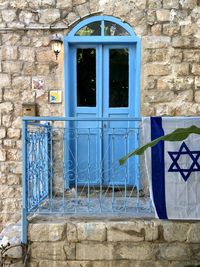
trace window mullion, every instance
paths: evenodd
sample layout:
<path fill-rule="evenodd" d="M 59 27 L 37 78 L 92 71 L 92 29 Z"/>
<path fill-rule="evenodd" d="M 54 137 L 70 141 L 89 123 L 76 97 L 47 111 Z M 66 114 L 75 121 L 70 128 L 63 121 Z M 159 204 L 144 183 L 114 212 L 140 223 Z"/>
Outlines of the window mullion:
<path fill-rule="evenodd" d="M 101 23 L 101 36 L 104 36 L 104 20 L 102 20 Z"/>

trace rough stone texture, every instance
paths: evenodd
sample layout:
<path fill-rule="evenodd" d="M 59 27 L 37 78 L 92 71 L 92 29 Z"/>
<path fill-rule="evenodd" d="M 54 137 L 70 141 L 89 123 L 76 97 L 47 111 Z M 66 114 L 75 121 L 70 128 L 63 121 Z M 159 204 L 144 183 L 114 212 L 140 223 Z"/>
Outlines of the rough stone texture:
<path fill-rule="evenodd" d="M 21 185 L 21 180 L 19 176 L 13 174 L 9 174 L 11 175 L 8 175 L 7 180 L 7 184 L 10 185 Z"/>
<path fill-rule="evenodd" d="M 192 224 L 187 234 L 187 242 L 194 243 L 198 243 L 200 242 L 200 238 L 199 233 L 200 225 L 198 224 Z"/>
<path fill-rule="evenodd" d="M 156 12 L 157 20 L 161 22 L 169 21 L 170 19 L 170 11 L 168 10 L 157 10 Z"/>
<path fill-rule="evenodd" d="M 0 128 L 0 139 L 4 138 L 6 135 L 6 129 L 4 128 Z"/>
<path fill-rule="evenodd" d="M 145 241 L 155 241 L 159 239 L 159 228 L 158 228 L 160 223 L 158 222 L 160 221 L 153 220 L 152 221 L 148 222 L 150 221 L 144 221 L 145 237 Z"/>
<path fill-rule="evenodd" d="M 97 222 L 96 225 L 93 221 L 92 223 L 78 223 L 77 226 L 78 240 L 82 241 L 86 240 L 99 241 L 105 241 L 106 239 L 106 227 L 105 223 Z"/>
<path fill-rule="evenodd" d="M 79 260 L 112 260 L 113 258 L 114 249 L 115 249 L 113 244 L 107 243 L 106 244 L 100 243 L 92 243 L 92 247 L 88 242 L 87 244 L 83 243 L 78 243 L 76 246 L 76 259 Z"/>
<path fill-rule="evenodd" d="M 82 222 L 78 221 L 62 219 L 51 221 L 46 221 L 41 223 L 37 222 L 32 222 L 29 226 L 29 240 L 31 240 L 30 246 L 31 250 L 30 255 L 30 262 L 39 266 L 60 266 L 62 267 L 67 266 L 74 267 L 78 266 L 93 267 L 106 267 L 121 266 L 151 267 L 169 267 L 196 266 L 200 258 L 199 249 L 199 245 L 200 241 L 198 235 L 200 223 L 181 222 L 161 221 L 155 219 L 149 220 L 134 220 L 124 221 L 116 220 L 114 222 L 95 220 L 83 220 Z M 135 241 L 131 238 L 133 231 L 135 236 L 142 228 L 145 235 L 145 239 Z M 51 237 L 47 233 L 50 229 L 56 233 L 60 232 L 62 237 L 62 241 L 57 241 L 57 239 Z M 101 237 L 98 241 L 95 235 L 99 236 L 99 229 L 103 227 L 103 232 L 106 230 L 107 239 L 102 242 Z M 90 236 L 82 236 L 88 234 L 88 227 L 91 229 Z M 44 234 L 47 238 L 45 240 L 39 236 Z M 63 228 L 69 229 L 63 232 Z M 81 231 L 80 235 L 77 234 Z"/>
<path fill-rule="evenodd" d="M 25 61 L 34 62 L 35 60 L 35 49 L 33 48 L 21 47 L 19 53 L 20 51 L 19 55 L 19 59 L 22 61 L 27 62 Z"/>
<path fill-rule="evenodd" d="M 71 223 L 67 223 L 67 230 L 66 235 L 68 242 L 78 242 L 78 237 L 76 224 Z"/>
<path fill-rule="evenodd" d="M 195 102 L 200 103 L 200 91 L 196 91 L 195 93 L 194 100 L 195 98 Z"/>
<path fill-rule="evenodd" d="M 40 49 L 36 51 L 36 61 L 42 63 L 48 63 L 48 64 L 55 60 L 55 58 L 53 54 L 52 53 L 51 49 L 46 49 L 46 48 L 44 49 Z"/>
<path fill-rule="evenodd" d="M 171 244 L 160 244 L 160 256 L 162 259 L 173 260 L 187 260 L 192 257 L 192 253 L 190 247 L 186 244 L 181 244 L 173 243 Z"/>
<path fill-rule="evenodd" d="M 2 62 L 2 68 L 3 72 L 10 73 L 8 74 L 13 73 L 11 74 L 15 73 L 19 73 L 17 74 L 21 73 L 22 68 L 23 64 L 22 62 L 10 61 L 4 61 L 6 62 Z"/>
<path fill-rule="evenodd" d="M 187 233 L 189 229 L 190 225 L 186 223 L 175 223 L 177 224 L 172 223 L 168 222 L 170 223 L 163 224 L 163 235 L 164 239 L 168 242 L 175 242 L 173 241 L 183 242 L 187 240 Z"/>
<path fill-rule="evenodd" d="M 20 129 L 9 128 L 7 132 L 7 134 L 8 138 L 15 139 L 19 139 L 20 137 L 20 133 L 21 133 Z"/>
<path fill-rule="evenodd" d="M 145 70 L 147 75 L 150 76 L 165 76 L 170 74 L 170 67 L 166 65 L 160 64 L 149 64 L 145 66 L 146 68 Z"/>
<path fill-rule="evenodd" d="M 68 267 L 89 267 L 93 266 L 92 263 L 91 263 L 87 261 L 60 261 L 58 262 L 52 261 L 43 260 L 39 262 L 39 267 Z"/>
<path fill-rule="evenodd" d="M 148 0 L 147 3 L 147 7 L 150 9 L 157 9 L 162 7 L 162 5 L 161 1 L 152 0 Z"/>
<path fill-rule="evenodd" d="M 43 224 L 34 224 L 30 225 L 29 230 L 29 240 L 32 241 L 37 241 L 39 242 L 44 241 L 59 241 L 63 239 L 63 237 L 65 230 L 65 225 L 64 223 L 56 224 L 47 224 L 47 226 L 44 222 Z"/>
<path fill-rule="evenodd" d="M 43 259 L 58 260 L 74 259 L 75 257 L 75 244 L 61 241 L 59 242 L 49 242 L 51 243 L 41 242 L 43 243 L 38 242 L 34 243 L 31 247 L 31 257 L 35 258 L 35 259 L 39 258 Z"/>
<path fill-rule="evenodd" d="M 41 2 L 42 5 L 40 6 L 45 7 L 51 7 L 55 5 L 56 1 L 57 0 L 42 0 L 42 4 Z"/>
<path fill-rule="evenodd" d="M 0 162 L 4 162 L 6 159 L 6 150 L 2 150 L 1 148 L 0 153 Z"/>
<path fill-rule="evenodd" d="M 147 101 L 150 103 L 156 103 L 165 102 L 169 102 L 173 101 L 175 96 L 173 91 L 166 91 L 162 90 L 164 91 L 151 90 L 152 94 L 150 95 L 151 94 L 146 94 L 145 99 Z"/>
<path fill-rule="evenodd" d="M 97 244 L 93 243 L 93 245 L 89 244 L 84 244 L 78 243 L 76 247 L 76 256 L 78 260 L 102 260 L 123 259 L 145 260 L 147 260 L 153 258 L 154 258 L 154 253 L 156 253 L 156 249 L 154 249 L 154 246 L 150 244 L 145 244 L 139 245 L 141 244 L 127 243 L 109 243 L 105 244 L 99 243 Z"/>
<path fill-rule="evenodd" d="M 41 23 L 52 23 L 56 21 L 56 20 L 60 18 L 60 11 L 57 9 L 45 9 L 40 11 L 40 15 L 38 16 L 40 16 L 39 21 Z"/>
<path fill-rule="evenodd" d="M 143 241 L 145 237 L 144 227 L 140 221 L 138 222 L 129 222 L 131 223 L 123 222 L 119 223 L 119 222 L 116 223 L 112 223 L 108 224 L 107 231 L 107 240 L 110 241 L 114 242 L 123 241 Z"/>
<path fill-rule="evenodd" d="M 18 56 L 18 50 L 16 46 L 11 46 L 5 45 L 7 46 L 2 46 L 0 49 L 0 58 L 3 60 L 16 60 Z"/>
<path fill-rule="evenodd" d="M 149 37 L 144 37 L 143 40 L 143 47 L 147 49 L 164 48 L 165 48 L 169 47 L 171 40 L 169 37 L 165 36 L 150 36 L 152 37 L 147 36 Z"/>
<path fill-rule="evenodd" d="M 176 262 L 171 264 L 169 262 L 165 261 L 158 261 L 154 263 L 150 261 L 144 262 L 140 262 L 132 260 L 122 260 L 118 261 L 95 261 L 91 262 L 87 261 L 70 261 L 65 262 L 61 261 L 60 262 L 50 261 L 40 261 L 38 266 L 36 262 L 33 262 L 34 265 L 30 265 L 30 267 L 48 267 L 55 267 L 55 265 L 59 267 L 184 267 L 180 263 Z M 198 266 L 198 262 L 193 260 L 192 264 L 194 264 L 191 266 Z M 185 263 L 188 265 L 189 267 L 189 262 Z"/>
<path fill-rule="evenodd" d="M 167 0 L 169 1 L 164 1 L 163 3 L 163 7 L 166 8 L 174 8 L 178 9 L 179 5 L 179 0 Z"/>
<path fill-rule="evenodd" d="M 72 0 L 64 1 L 66 0 L 57 0 L 56 3 L 57 1 L 56 7 L 62 9 L 63 9 L 68 12 L 72 10 Z"/>
<path fill-rule="evenodd" d="M 164 24 L 163 27 L 163 33 L 168 36 L 172 36 L 177 35 L 180 31 L 180 26 L 177 24 L 173 24 L 169 23 L 171 24 Z"/>
<path fill-rule="evenodd" d="M 3 21 L 8 22 L 12 22 L 16 17 L 16 10 L 12 9 L 6 9 L 8 10 L 4 9 L 6 10 L 2 10 L 1 14 L 2 14 Z"/>
<path fill-rule="evenodd" d="M 1 114 L 5 113 L 9 113 L 13 111 L 13 104 L 10 102 L 2 102 L 4 103 L 0 103 L 0 112 Z"/>
<path fill-rule="evenodd" d="M 0 73 L 0 82 L 1 80 L 0 88 L 9 88 L 11 85 L 11 79 L 10 75 L 6 74 L 4 74 Z"/>
<path fill-rule="evenodd" d="M 20 210 L 18 201 L 21 196 L 16 186 L 20 187 L 21 179 L 21 117 L 21 107 L 23 102 L 38 103 L 38 116 L 64 116 L 64 104 L 50 105 L 48 99 L 49 89 L 61 89 L 64 94 L 64 57 L 63 48 L 56 62 L 50 47 L 50 38 L 52 34 L 59 33 L 65 35 L 74 27 L 78 20 L 95 12 L 99 15 L 106 15 L 115 16 L 129 24 L 142 41 L 141 88 L 141 105 L 142 115 L 148 116 L 152 115 L 185 116 L 192 115 L 197 117 L 200 113 L 200 34 L 199 27 L 200 13 L 199 0 L 135 0 L 131 1 L 119 0 L 23 0 L 0 0 L 0 28 L 11 27 L 44 27 L 70 25 L 68 29 L 62 30 L 32 30 L 0 31 L 0 38 L 0 175 L 0 184 L 6 185 L 9 195 L 2 189 L 2 195 L 0 194 L 1 211 L 0 216 L 0 229 L 7 223 L 12 222 L 16 217 L 14 213 L 19 214 Z M 84 247 L 89 242 L 106 242 L 108 237 L 109 242 L 135 242 L 140 243 L 153 242 L 159 238 L 164 242 L 179 242 L 198 243 L 197 226 L 186 229 L 186 225 L 162 228 L 155 222 L 148 224 L 141 222 L 139 227 L 137 223 L 121 223 L 113 228 L 110 223 L 105 227 L 104 222 L 100 225 L 91 225 L 88 221 L 86 225 L 82 224 L 76 225 L 68 223 L 66 229 L 55 234 L 50 234 L 44 238 L 58 239 L 59 243 L 63 235 L 67 235 L 67 242 L 76 243 L 85 242 Z M 32 89 L 32 80 L 37 77 L 45 79 L 45 89 L 42 93 Z M 168 247 L 163 246 L 163 255 L 171 255 Z M 112 260 L 112 263 L 102 263 L 104 267 L 114 264 L 123 265 Z M 156 266 L 165 266 L 162 259 L 157 260 Z M 15 207 L 16 212 L 7 213 L 9 208 Z M 124 266 L 134 266 L 132 262 L 127 261 Z M 5 195 L 9 197 L 9 201 L 3 203 Z M 92 263 L 80 262 L 84 267 Z M 76 263 L 69 262 L 68 266 L 76 266 Z M 93 266 L 101 266 L 101 262 L 96 262 Z M 179 262 L 175 262 L 170 266 L 179 266 Z M 38 262 L 37 267 L 44 263 Z M 96 237 L 92 234 L 96 232 Z"/>
<path fill-rule="evenodd" d="M 191 72 L 195 75 L 200 76 L 200 64 L 193 64 Z"/>
<path fill-rule="evenodd" d="M 18 77 L 14 77 L 12 81 L 12 85 L 14 89 L 15 88 L 17 90 L 22 91 L 28 89 L 32 88 L 31 87 L 31 79 L 30 77 L 22 76 L 22 77 L 20 76 Z"/>
<path fill-rule="evenodd" d="M 80 17 L 82 17 L 87 16 L 88 12 L 89 14 L 88 5 L 86 4 L 81 5 L 77 6 L 77 11 Z"/>
<path fill-rule="evenodd" d="M 24 9 L 27 5 L 28 3 L 28 1 L 24 0 L 13 0 L 11 3 L 11 7 L 20 9 Z"/>

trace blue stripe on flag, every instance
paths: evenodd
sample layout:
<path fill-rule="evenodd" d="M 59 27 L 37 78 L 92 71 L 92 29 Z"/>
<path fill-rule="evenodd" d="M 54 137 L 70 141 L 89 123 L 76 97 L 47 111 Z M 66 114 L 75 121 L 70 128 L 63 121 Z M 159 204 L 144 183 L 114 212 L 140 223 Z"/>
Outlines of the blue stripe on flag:
<path fill-rule="evenodd" d="M 159 218 L 162 219 L 167 219 L 167 215 L 165 197 L 165 174 L 164 153 L 164 141 L 160 141 L 157 145 L 151 148 L 152 178 L 152 189 L 154 202 L 157 213 Z M 153 140 L 165 134 L 164 133 L 162 126 L 162 118 L 160 117 L 151 117 L 151 140 Z"/>

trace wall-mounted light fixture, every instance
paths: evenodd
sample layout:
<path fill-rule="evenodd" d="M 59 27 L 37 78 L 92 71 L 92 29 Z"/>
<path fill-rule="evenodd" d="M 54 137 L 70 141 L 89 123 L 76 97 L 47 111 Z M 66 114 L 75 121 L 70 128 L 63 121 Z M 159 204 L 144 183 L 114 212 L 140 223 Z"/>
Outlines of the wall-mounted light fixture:
<path fill-rule="evenodd" d="M 58 57 L 58 55 L 60 52 L 62 47 L 63 39 L 61 35 L 56 34 L 52 36 L 51 41 L 51 45 L 52 49 L 54 52 L 56 56 L 56 61 Z"/>

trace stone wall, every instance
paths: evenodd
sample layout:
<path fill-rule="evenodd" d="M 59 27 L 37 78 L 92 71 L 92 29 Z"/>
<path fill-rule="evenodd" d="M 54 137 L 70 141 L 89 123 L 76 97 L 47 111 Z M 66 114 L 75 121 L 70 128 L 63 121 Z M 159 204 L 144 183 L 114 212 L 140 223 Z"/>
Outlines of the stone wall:
<path fill-rule="evenodd" d="M 124 20 L 132 26 L 137 35 L 142 38 L 142 64 L 141 87 L 141 105 L 142 115 L 200 115 L 200 32 L 199 28 L 200 22 L 200 0 L 136 0 L 130 1 L 122 0 L 1 0 L 0 5 L 0 231 L 6 223 L 15 221 L 20 218 L 21 198 L 21 108 L 23 102 L 36 102 L 38 106 L 38 115 L 47 116 L 64 115 L 63 109 L 64 103 L 57 105 L 50 105 L 48 101 L 48 90 L 58 88 L 64 91 L 63 58 L 62 52 L 57 62 L 50 48 L 49 39 L 53 33 L 60 33 L 64 35 L 74 26 L 73 22 L 79 21 L 84 17 L 95 13 L 115 16 Z M 45 91 L 38 91 L 32 90 L 32 81 L 34 77 L 45 79 Z M 66 30 L 28 30 L 29 27 L 44 27 L 66 27 Z M 25 30 L 12 30 L 12 27 L 25 27 Z"/>
<path fill-rule="evenodd" d="M 113 221 L 75 221 L 67 221 L 63 220 L 55 222 L 42 222 L 34 223 L 29 225 L 30 254 L 29 261 L 31 267 L 66 267 L 139 267 L 174 267 L 199 266 L 200 260 L 199 248 L 200 246 L 200 238 L 199 234 L 200 228 L 200 223 L 175 222 L 152 220 L 143 220 Z"/>

